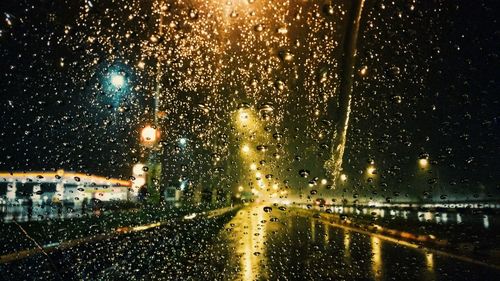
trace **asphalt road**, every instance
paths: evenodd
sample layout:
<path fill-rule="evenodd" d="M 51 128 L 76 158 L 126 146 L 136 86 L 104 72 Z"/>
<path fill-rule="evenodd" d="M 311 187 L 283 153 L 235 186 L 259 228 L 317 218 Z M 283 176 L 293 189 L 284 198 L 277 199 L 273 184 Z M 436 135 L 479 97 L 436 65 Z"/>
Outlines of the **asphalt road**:
<path fill-rule="evenodd" d="M 270 210 L 261 205 L 254 205 L 218 216 L 210 217 L 196 217 L 156 228 L 120 235 L 112 238 L 88 243 L 60 251 L 51 252 L 47 256 L 40 254 L 14 262 L 0 265 L 0 278 L 7 280 L 208 280 L 494 280 L 499 280 L 500 271 L 492 267 L 472 263 L 444 255 L 409 246 L 369 234 L 338 226 L 307 216 L 300 216 L 288 210 L 280 210 L 274 207 Z"/>

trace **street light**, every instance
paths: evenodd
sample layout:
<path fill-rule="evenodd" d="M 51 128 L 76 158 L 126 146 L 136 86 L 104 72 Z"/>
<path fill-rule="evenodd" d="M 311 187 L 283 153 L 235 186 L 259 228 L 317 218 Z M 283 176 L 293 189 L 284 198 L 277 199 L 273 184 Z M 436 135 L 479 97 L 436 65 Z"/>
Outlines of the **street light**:
<path fill-rule="evenodd" d="M 370 165 L 367 169 L 368 176 L 369 175 L 375 175 L 376 173 L 376 168 L 374 166 Z"/>
<path fill-rule="evenodd" d="M 159 130 L 156 129 L 148 125 L 149 126 L 144 127 L 141 132 L 141 141 L 145 146 L 150 147 L 154 146 L 159 138 L 160 137 L 159 133 L 160 134 Z"/>
<path fill-rule="evenodd" d="M 428 167 L 429 163 L 428 159 L 426 158 L 422 158 L 418 160 L 418 161 L 420 168 L 424 169 Z"/>
<path fill-rule="evenodd" d="M 122 88 L 124 86 L 125 82 L 125 77 L 123 75 L 114 73 L 116 74 L 114 74 L 111 75 L 111 84 L 116 88 Z"/>
<path fill-rule="evenodd" d="M 161 164 L 157 160 L 157 154 L 161 148 L 158 144 L 160 137 L 160 131 L 153 127 L 148 125 L 142 129 L 141 134 L 141 143 L 144 147 L 149 148 L 149 153 L 147 163 L 148 171 L 146 179 L 146 182 L 148 189 L 150 195 L 148 201 L 155 203 L 158 203 L 160 198 L 160 191 L 161 169 Z"/>
<path fill-rule="evenodd" d="M 239 114 L 239 119 L 242 123 L 246 123 L 248 120 L 249 116 L 247 112 L 243 111 L 242 110 Z"/>
<path fill-rule="evenodd" d="M 244 145 L 242 148 L 242 152 L 244 153 L 248 153 L 250 151 L 250 147 L 248 145 Z"/>
<path fill-rule="evenodd" d="M 342 174 L 340 175 L 340 179 L 342 182 L 346 182 L 347 180 L 347 175 L 346 174 Z"/>

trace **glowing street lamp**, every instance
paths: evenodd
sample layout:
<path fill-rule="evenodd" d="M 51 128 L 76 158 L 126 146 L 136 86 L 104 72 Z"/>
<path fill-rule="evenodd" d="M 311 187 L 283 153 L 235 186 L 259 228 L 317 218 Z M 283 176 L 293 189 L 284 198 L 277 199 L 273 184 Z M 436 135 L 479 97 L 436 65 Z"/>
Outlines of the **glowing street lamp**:
<path fill-rule="evenodd" d="M 112 85 L 116 88 L 122 88 L 124 86 L 125 82 L 125 77 L 123 75 L 119 74 L 112 74 L 111 77 L 111 81 L 110 81 Z"/>
<path fill-rule="evenodd" d="M 244 145 L 241 150 L 242 150 L 243 153 L 248 153 L 250 151 L 250 147 L 248 145 Z"/>
<path fill-rule="evenodd" d="M 141 132 L 141 143 L 146 146 L 149 147 L 151 147 L 155 145 L 160 136 L 160 134 L 159 130 L 156 129 L 148 125 L 149 126 L 144 127 Z"/>
<path fill-rule="evenodd" d="M 243 123 L 247 122 L 249 117 L 248 113 L 244 111 L 241 111 L 239 114 L 239 120 Z"/>
<path fill-rule="evenodd" d="M 342 174 L 340 175 L 340 179 L 342 182 L 346 182 L 347 180 L 347 175 L 346 174 Z"/>
<path fill-rule="evenodd" d="M 375 175 L 376 173 L 376 168 L 372 165 L 371 165 L 367 168 L 366 172 L 367 170 L 368 175 Z"/>
<path fill-rule="evenodd" d="M 429 162 L 427 158 L 422 158 L 418 160 L 418 165 L 419 163 L 420 168 L 424 169 L 428 167 L 429 166 Z"/>

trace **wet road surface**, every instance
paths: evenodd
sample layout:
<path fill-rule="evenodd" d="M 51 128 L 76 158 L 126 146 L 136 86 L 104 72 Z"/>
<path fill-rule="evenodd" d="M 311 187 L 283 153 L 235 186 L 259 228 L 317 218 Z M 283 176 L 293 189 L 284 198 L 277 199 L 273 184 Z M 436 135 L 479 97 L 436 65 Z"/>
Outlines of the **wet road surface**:
<path fill-rule="evenodd" d="M 300 215 L 290 210 L 268 209 L 261 205 L 254 205 L 214 218 L 195 218 L 152 230 L 122 235 L 108 240 L 91 243 L 62 251 L 50 253 L 48 257 L 39 255 L 8 264 L 0 265 L 1 277 L 6 280 L 41 280 L 46 279 L 81 280 L 246 280 L 499 280 L 500 270 L 475 264 L 385 240 L 379 237 L 335 226 L 311 217 Z"/>

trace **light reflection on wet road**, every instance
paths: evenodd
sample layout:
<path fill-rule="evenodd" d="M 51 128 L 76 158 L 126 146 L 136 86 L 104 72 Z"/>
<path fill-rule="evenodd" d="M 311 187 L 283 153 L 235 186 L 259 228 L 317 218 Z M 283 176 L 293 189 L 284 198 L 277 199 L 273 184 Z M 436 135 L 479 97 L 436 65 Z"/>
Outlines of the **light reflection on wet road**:
<path fill-rule="evenodd" d="M 289 209 L 284 211 L 274 207 L 266 212 L 263 205 L 247 206 L 232 214 L 226 214 L 216 218 L 194 219 L 160 228 L 121 236 L 109 240 L 96 242 L 49 254 L 65 280 L 83 279 L 88 280 L 290 280 L 455 280 L 498 280 L 500 272 L 492 268 L 474 264 L 398 243 L 373 235 L 338 226 Z M 49 279 L 54 277 L 44 255 L 38 255 L 14 263 L 0 265 L 0 271 L 5 278 L 9 279 L 29 273 L 34 275 L 22 279 Z"/>
<path fill-rule="evenodd" d="M 418 249 L 409 248 L 377 237 L 339 228 L 310 217 L 297 216 L 293 211 L 281 211 L 275 208 L 270 212 L 265 212 L 263 206 L 252 206 L 239 211 L 220 234 L 221 244 L 235 249 L 235 257 L 229 252 L 219 253 L 228 255 L 227 268 L 236 268 L 237 276 L 223 276 L 227 280 L 327 280 L 331 279 L 336 280 L 494 280 L 500 275 L 497 271 L 435 254 Z"/>

